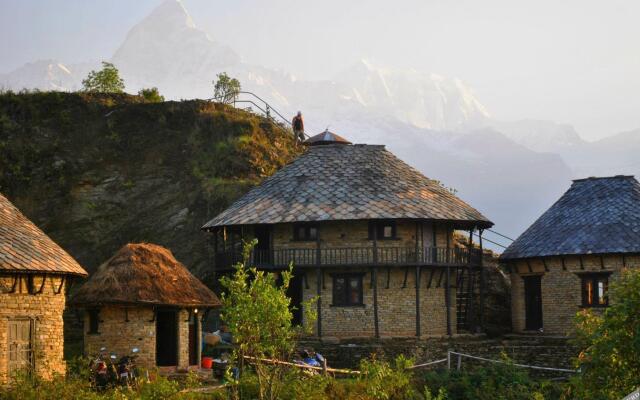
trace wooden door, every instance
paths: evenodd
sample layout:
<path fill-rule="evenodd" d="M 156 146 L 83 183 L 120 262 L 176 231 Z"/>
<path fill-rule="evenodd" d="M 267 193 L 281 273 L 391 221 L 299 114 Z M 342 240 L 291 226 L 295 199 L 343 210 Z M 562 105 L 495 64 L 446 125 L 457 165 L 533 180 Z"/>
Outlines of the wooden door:
<path fill-rule="evenodd" d="M 14 376 L 19 372 L 24 372 L 29 373 L 32 369 L 34 365 L 33 354 L 33 321 L 29 319 L 8 320 L 8 338 L 9 360 L 8 364 L 10 376 Z"/>
<path fill-rule="evenodd" d="M 543 328 L 542 311 L 541 284 L 541 276 L 527 276 L 523 278 L 524 280 L 525 304 L 525 330 L 539 330 Z"/>

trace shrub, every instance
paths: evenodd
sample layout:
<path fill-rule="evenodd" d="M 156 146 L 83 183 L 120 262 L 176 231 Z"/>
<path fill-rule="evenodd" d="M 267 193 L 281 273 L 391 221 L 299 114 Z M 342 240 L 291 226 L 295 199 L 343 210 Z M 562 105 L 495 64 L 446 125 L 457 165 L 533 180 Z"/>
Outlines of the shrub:
<path fill-rule="evenodd" d="M 118 69 L 111 63 L 102 61 L 102 69 L 99 71 L 92 70 L 82 82 L 85 92 L 106 93 L 123 93 L 125 88 L 124 81 L 120 78 Z"/>
<path fill-rule="evenodd" d="M 164 102 L 165 100 L 164 96 L 161 95 L 157 87 L 153 87 L 151 88 L 145 88 L 141 89 L 138 93 L 138 95 L 144 98 L 147 102 L 154 103 Z"/>

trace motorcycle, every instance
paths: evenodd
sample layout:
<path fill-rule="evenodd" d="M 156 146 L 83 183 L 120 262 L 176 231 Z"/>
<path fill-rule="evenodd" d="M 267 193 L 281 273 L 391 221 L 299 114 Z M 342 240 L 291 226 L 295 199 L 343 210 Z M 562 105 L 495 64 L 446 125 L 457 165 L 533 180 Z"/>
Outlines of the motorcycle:
<path fill-rule="evenodd" d="M 131 352 L 132 354 L 121 357 L 117 364 L 117 368 L 118 380 L 120 384 L 128 386 L 135 382 L 136 374 L 135 360 L 140 348 L 134 347 Z"/>
<path fill-rule="evenodd" d="M 97 355 L 90 360 L 90 370 L 92 371 L 91 378 L 93 386 L 100 390 L 106 389 L 113 380 L 116 372 L 112 361 L 116 358 L 113 353 L 110 357 L 106 357 L 106 348 L 102 347 Z"/>

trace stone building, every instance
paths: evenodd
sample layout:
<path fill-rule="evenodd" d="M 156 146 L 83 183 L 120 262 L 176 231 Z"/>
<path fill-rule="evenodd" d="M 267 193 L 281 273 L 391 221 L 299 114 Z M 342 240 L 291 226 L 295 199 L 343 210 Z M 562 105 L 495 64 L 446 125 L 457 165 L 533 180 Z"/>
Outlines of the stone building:
<path fill-rule="evenodd" d="M 438 182 L 427 178 L 379 145 L 354 145 L 329 131 L 306 140 L 308 147 L 305 153 L 246 194 L 202 228 L 212 233 L 215 251 L 215 271 L 223 274 L 241 259 L 242 241 L 251 238 L 259 239 L 249 263 L 263 269 L 278 271 L 294 263 L 294 277 L 288 291 L 294 305 L 294 323 L 302 322 L 301 302 L 319 295 L 315 336 L 325 338 L 378 337 L 414 337 L 449 335 L 477 330 L 481 322 L 476 316 L 482 303 L 483 268 L 479 250 L 466 240 L 463 245 L 454 240 L 454 230 L 471 232 L 491 227 L 492 223 Z"/>
<path fill-rule="evenodd" d="M 186 267 L 177 261 L 169 250 L 157 245 L 144 243 L 126 245 L 100 267 L 70 300 L 70 304 L 84 309 L 84 350 L 86 355 L 98 354 L 102 346 L 119 357 L 131 353 L 134 346 L 139 349 L 137 365 L 144 368 L 163 367 L 174 367 L 181 370 L 200 365 L 201 351 L 201 324 L 203 315 L 210 309 L 220 307 L 220 302 L 216 295 L 188 271 Z"/>
<path fill-rule="evenodd" d="M 33 373 L 44 378 L 49 378 L 56 374 L 64 374 L 66 370 L 63 358 L 63 312 L 65 308 L 65 292 L 70 278 L 88 275 L 77 262 L 30 221 L 13 205 L 4 196 L 0 195 L 0 383 L 6 382 L 17 372 Z"/>
<path fill-rule="evenodd" d="M 580 310 L 586 308 L 602 310 L 608 306 L 607 288 L 610 282 L 617 277 L 621 269 L 640 266 L 640 183 L 632 175 L 600 178 L 575 179 L 567 192 L 506 249 L 501 256 L 501 261 L 510 266 L 512 286 L 512 324 L 515 332 L 531 331 L 552 335 L 571 335 L 574 315 Z"/>

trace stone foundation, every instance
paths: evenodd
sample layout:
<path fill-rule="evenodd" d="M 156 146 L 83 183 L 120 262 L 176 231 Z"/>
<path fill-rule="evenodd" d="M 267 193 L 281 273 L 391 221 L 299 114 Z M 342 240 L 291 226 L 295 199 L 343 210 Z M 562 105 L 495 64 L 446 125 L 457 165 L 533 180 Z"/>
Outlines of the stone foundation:
<path fill-rule="evenodd" d="M 63 359 L 63 313 L 65 306 L 65 289 L 66 283 L 61 276 L 33 275 L 32 280 L 32 292 L 43 290 L 39 293 L 31 294 L 28 286 L 29 278 L 25 275 L 18 276 L 10 275 L 0 276 L 0 282 L 3 289 L 0 293 L 0 382 L 6 382 L 9 377 L 10 354 L 9 345 L 10 336 L 17 337 L 24 344 L 23 348 L 27 349 L 31 347 L 33 356 L 32 361 L 35 374 L 48 380 L 57 374 L 65 375 L 66 365 Z M 12 335 L 9 331 L 10 325 L 14 330 Z M 13 288 L 14 293 L 5 293 Z M 15 358 L 16 353 L 12 352 L 11 358 Z"/>
<path fill-rule="evenodd" d="M 325 341 L 310 340 L 300 343 L 300 347 L 313 349 L 327 358 L 329 366 L 339 368 L 358 368 L 360 360 L 368 358 L 374 354 L 379 358 L 391 360 L 401 354 L 414 359 L 416 364 L 447 358 L 447 350 L 498 360 L 503 353 L 516 363 L 539 366 L 568 369 L 572 368 L 572 358 L 577 356 L 577 350 L 569 345 L 567 338 L 540 337 L 520 335 L 508 335 L 498 338 L 490 339 L 480 335 L 461 335 L 452 338 L 406 339 L 376 340 L 352 339 L 329 343 Z M 557 377 L 564 374 L 555 372 L 541 373 L 540 371 L 528 370 L 531 375 Z M 486 365 L 488 364 L 464 358 L 461 363 L 463 369 L 473 365 Z M 452 368 L 457 368 L 457 359 L 452 359 Z M 445 362 L 433 368 L 446 368 Z"/>

